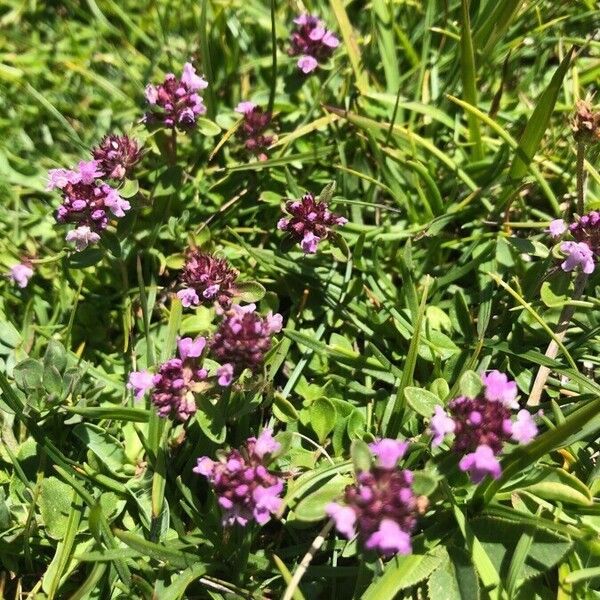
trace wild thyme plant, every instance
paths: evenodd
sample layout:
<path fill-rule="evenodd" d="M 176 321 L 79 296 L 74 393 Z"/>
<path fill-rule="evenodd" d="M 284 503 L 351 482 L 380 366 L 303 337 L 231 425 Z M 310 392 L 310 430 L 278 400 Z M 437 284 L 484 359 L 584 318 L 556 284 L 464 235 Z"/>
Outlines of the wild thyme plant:
<path fill-rule="evenodd" d="M 309 3 L 213 2 L 26 3 L 7 0 L 2 5 L 0 189 L 0 256 L 6 278 L 0 283 L 0 589 L 6 598 L 89 599 L 271 598 L 496 600 L 598 597 L 600 569 L 598 506 L 600 423 L 598 278 L 600 251 L 600 115 L 593 96 L 598 69 L 597 8 L 592 0 L 577 3 L 438 0 Z"/>

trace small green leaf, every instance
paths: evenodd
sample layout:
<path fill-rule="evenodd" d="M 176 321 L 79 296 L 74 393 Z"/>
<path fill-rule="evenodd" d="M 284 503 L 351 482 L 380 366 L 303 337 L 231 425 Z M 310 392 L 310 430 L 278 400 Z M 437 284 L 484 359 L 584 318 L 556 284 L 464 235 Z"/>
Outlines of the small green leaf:
<path fill-rule="evenodd" d="M 317 435 L 319 443 L 323 443 L 328 435 L 334 428 L 336 421 L 336 410 L 334 404 L 328 399 L 323 397 L 315 400 L 311 405 L 309 410 L 310 420 L 310 425 Z"/>
<path fill-rule="evenodd" d="M 352 480 L 348 476 L 336 475 L 332 479 L 312 493 L 303 498 L 295 508 L 294 513 L 298 520 L 308 522 L 320 521 L 326 517 L 325 510 L 326 505 L 342 496 L 345 488 Z"/>
<path fill-rule="evenodd" d="M 351 453 L 352 461 L 355 473 L 358 473 L 370 470 L 372 463 L 372 453 L 368 445 L 363 440 L 353 440 L 351 447 Z"/>
<path fill-rule="evenodd" d="M 433 599 L 456 600 L 479 600 L 480 596 L 478 577 L 473 566 L 463 549 L 452 546 L 442 551 L 442 562 L 431 575 L 427 583 L 429 598 Z"/>
<path fill-rule="evenodd" d="M 278 420 L 287 423 L 297 421 L 299 417 L 298 413 L 293 405 L 283 396 L 279 393 L 275 392 L 273 400 L 273 414 Z"/>
<path fill-rule="evenodd" d="M 132 198 L 138 193 L 139 189 L 139 180 L 126 180 L 122 187 L 118 190 L 121 197 L 125 199 Z"/>
<path fill-rule="evenodd" d="M 328 204 L 330 202 L 336 187 L 335 181 L 331 181 L 323 188 L 318 197 L 318 201 L 324 202 Z"/>
<path fill-rule="evenodd" d="M 48 393 L 58 396 L 62 395 L 63 385 L 62 377 L 57 368 L 50 364 L 44 366 L 43 379 L 43 383 L 44 387 Z"/>
<path fill-rule="evenodd" d="M 482 391 L 483 387 L 481 378 L 475 371 L 467 371 L 461 376 L 459 387 L 461 395 L 470 398 L 475 398 Z"/>
<path fill-rule="evenodd" d="M 398 555 L 394 557 L 386 564 L 382 575 L 370 585 L 362 596 L 362 600 L 393 600 L 401 590 L 412 587 L 429 576 L 442 562 L 442 557 L 434 551 L 434 553 L 422 555 L 418 554 L 411 554 L 403 556 Z"/>
<path fill-rule="evenodd" d="M 59 341 L 51 339 L 48 343 L 44 356 L 44 366 L 53 365 L 58 371 L 62 373 L 66 367 L 67 363 L 67 356 L 65 348 Z"/>
<path fill-rule="evenodd" d="M 81 423 L 73 428 L 73 432 L 84 444 L 84 446 L 94 453 L 108 469 L 114 473 L 121 471 L 123 465 L 128 463 L 122 446 L 117 439 L 110 435 L 103 429 L 95 425 L 88 423 Z"/>
<path fill-rule="evenodd" d="M 23 341 L 20 334 L 11 322 L 3 319 L 0 323 L 0 342 L 7 346 L 11 348 L 15 348 L 21 345 Z"/>
<path fill-rule="evenodd" d="M 257 302 L 263 298 L 266 292 L 265 288 L 260 283 L 253 281 L 242 282 L 236 283 L 236 297 L 239 297 L 242 301 L 251 303 L 253 302 Z"/>
<path fill-rule="evenodd" d="M 362 438 L 366 430 L 366 418 L 363 412 L 359 411 L 361 410 L 354 409 L 350 414 L 347 419 L 347 424 L 346 426 L 348 435 L 351 439 Z"/>
<path fill-rule="evenodd" d="M 206 118 L 201 117 L 197 117 L 196 121 L 199 131 L 204 135 L 209 137 L 213 137 L 220 134 L 221 128 L 214 122 Z"/>
<path fill-rule="evenodd" d="M 26 359 L 15 366 L 13 370 L 13 376 L 18 387 L 24 390 L 34 390 L 42 385 L 44 370 L 43 365 L 38 361 L 34 359 Z"/>
<path fill-rule="evenodd" d="M 80 252 L 75 252 L 69 256 L 67 261 L 69 269 L 80 269 L 87 268 L 96 264 L 102 260 L 103 256 L 102 250 L 96 247 L 89 247 Z"/>
<path fill-rule="evenodd" d="M 214 405 L 203 395 L 196 399 L 198 409 L 195 414 L 195 418 L 203 432 L 209 439 L 218 444 L 222 444 L 225 439 L 227 431 L 225 424 L 223 415 L 219 407 Z"/>
<path fill-rule="evenodd" d="M 168 268 L 177 270 L 182 269 L 185 263 L 185 258 L 183 254 L 179 253 L 175 253 L 170 255 L 165 258 L 165 263 Z"/>
<path fill-rule="evenodd" d="M 447 398 L 450 391 L 450 388 L 448 383 L 445 379 L 441 378 L 436 378 L 430 385 L 430 391 L 436 395 L 442 402 Z"/>
<path fill-rule="evenodd" d="M 434 492 L 438 485 L 438 479 L 430 473 L 425 471 L 413 471 L 413 475 L 414 477 L 412 487 L 414 493 L 418 495 L 429 496 Z"/>
<path fill-rule="evenodd" d="M 41 516 L 43 522 L 48 536 L 56 540 L 62 540 L 66 532 L 71 508 L 72 490 L 70 486 L 55 477 L 48 477 L 43 479 L 40 485 L 40 493 L 38 498 L 38 502 Z"/>
<path fill-rule="evenodd" d="M 583 483 L 573 475 L 560 468 L 543 466 L 537 469 L 537 481 L 531 484 L 520 486 L 518 490 L 526 490 L 546 500 L 555 500 L 561 502 L 582 506 L 593 506 L 593 501 L 592 494 L 585 484 Z"/>
<path fill-rule="evenodd" d="M 345 240 L 339 232 L 333 231 L 329 234 L 330 248 L 331 252 L 336 261 L 343 262 L 347 262 L 351 255 L 350 251 Z"/>
<path fill-rule="evenodd" d="M 440 405 L 440 398 L 431 392 L 421 388 L 413 387 L 409 386 L 404 389 L 404 395 L 409 406 L 417 413 L 426 418 L 430 418 L 433 414 L 436 405 Z"/>

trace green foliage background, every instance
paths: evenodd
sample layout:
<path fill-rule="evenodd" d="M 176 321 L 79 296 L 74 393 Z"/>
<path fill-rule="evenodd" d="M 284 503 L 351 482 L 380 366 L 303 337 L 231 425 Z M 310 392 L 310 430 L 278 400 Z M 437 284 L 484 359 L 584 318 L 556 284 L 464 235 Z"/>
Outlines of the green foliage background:
<path fill-rule="evenodd" d="M 2 440 L 0 447 L 0 585 L 8 598 L 194 598 L 281 597 L 296 567 L 325 522 L 323 508 L 351 479 L 351 442 L 383 435 L 412 439 L 408 466 L 415 469 L 432 508 L 421 521 L 414 554 L 383 563 L 357 553 L 356 545 L 330 534 L 295 591 L 295 598 L 596 598 L 600 568 L 597 506 L 600 387 L 596 381 L 600 327 L 597 277 L 590 278 L 560 356 L 553 362 L 542 356 L 573 283 L 557 266 L 545 228 L 564 212 L 576 189 L 575 148 L 569 124 L 575 101 L 596 88 L 600 72 L 599 12 L 593 0 L 558 2 L 547 0 L 387 0 L 305 3 L 305 9 L 319 13 L 344 41 L 328 65 L 311 78 L 301 78 L 286 51 L 292 20 L 303 8 L 299 2 L 273 2 L 277 61 L 273 79 L 271 6 L 259 0 L 38 2 L 34 0 L 1 0 L 0 7 L 0 261 L 5 271 L 24 253 L 37 258 L 35 277 L 25 291 L 1 282 L 0 329 Z M 212 309 L 182 313 L 171 289 L 189 241 L 224 254 L 247 280 L 258 280 L 267 291 L 259 306 L 284 313 L 285 329 L 267 362 L 263 384 L 200 412 L 184 438 L 167 442 L 150 407 L 136 406 L 125 389 L 126 373 L 172 356 L 176 334 L 210 333 L 215 327 Z M 525 399 L 540 364 L 553 366 L 544 403 L 543 434 L 526 449 L 506 455 L 502 480 L 474 487 L 440 455 L 432 456 L 426 426 L 435 403 L 447 401 L 473 380 L 472 372 L 495 367 L 512 375 Z M 125 189 L 136 207 L 101 246 L 76 255 L 65 250 L 63 229 L 52 219 L 58 198 L 44 189 L 47 170 L 79 161 L 110 130 L 129 132 L 147 143 L 138 179 Z M 278 465 L 289 475 L 284 519 L 261 530 L 222 532 L 213 496 L 191 471 L 196 456 L 239 444 L 266 422 L 289 444 Z M 178 164 L 166 167 L 159 136 L 150 136 L 141 125 L 144 86 L 192 58 L 209 81 L 206 118 L 195 133 L 178 136 Z M 349 217 L 339 239 L 312 257 L 283 249 L 275 225 L 284 199 L 319 190 L 336 181 L 332 207 Z M 239 100 L 252 99 L 265 107 L 273 91 L 278 139 L 265 162 L 250 161 L 231 133 Z M 600 208 L 597 150 L 587 153 L 587 210 Z"/>

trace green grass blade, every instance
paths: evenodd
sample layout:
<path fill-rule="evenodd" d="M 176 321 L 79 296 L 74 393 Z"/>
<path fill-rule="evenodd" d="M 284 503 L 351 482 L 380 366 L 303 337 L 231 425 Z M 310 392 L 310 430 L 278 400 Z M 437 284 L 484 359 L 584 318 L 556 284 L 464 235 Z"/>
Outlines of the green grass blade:
<path fill-rule="evenodd" d="M 48 600 L 53 600 L 59 588 L 61 579 L 65 573 L 70 562 L 75 539 L 83 512 L 82 507 L 82 501 L 79 495 L 73 490 L 73 497 L 65 534 L 62 540 L 58 543 L 55 555 L 43 579 L 43 588 L 48 595 Z"/>
<path fill-rule="evenodd" d="M 480 542 L 474 534 L 464 514 L 452 499 L 452 508 L 458 527 L 462 534 L 474 565 L 491 600 L 498 600 L 502 598 L 501 585 L 500 577 L 488 555 Z M 450 495 L 449 488 L 447 488 Z"/>
<path fill-rule="evenodd" d="M 517 141 L 511 134 L 491 117 L 476 107 L 460 99 L 447 94 L 448 99 L 457 104 L 466 111 L 482 121 L 491 129 L 497 133 L 500 137 L 511 149 L 515 151 L 515 155 L 519 156 L 527 163 L 527 156 L 524 154 Z M 552 189 L 533 162 L 529 161 L 527 167 L 548 199 L 555 214 L 560 214 L 560 210 L 559 203 Z"/>
<path fill-rule="evenodd" d="M 362 68 L 362 59 L 355 33 L 350 22 L 342 0 L 330 0 L 330 5 L 338 22 L 343 40 L 343 45 L 347 52 L 354 72 L 356 85 L 361 94 L 367 93 L 368 88 L 368 82 L 366 73 Z"/>
<path fill-rule="evenodd" d="M 475 60 L 471 35 L 471 29 L 469 11 L 469 4 L 468 0 L 462 0 L 461 45 L 461 71 L 463 87 L 463 94 L 467 102 L 473 106 L 477 106 L 476 71 Z M 467 116 L 473 155 L 474 160 L 481 160 L 484 155 L 483 147 L 479 125 L 479 121 L 472 115 Z"/>
<path fill-rule="evenodd" d="M 539 148 L 545 132 L 549 126 L 550 118 L 554 109 L 564 79 L 571 64 L 574 48 L 571 48 L 565 56 L 553 76 L 549 84 L 542 94 L 531 116 L 519 141 L 519 154 L 515 156 L 509 172 L 509 178 L 516 181 L 522 179 L 526 173 L 529 164 Z"/>
<path fill-rule="evenodd" d="M 487 5 L 494 8 L 487 13 L 487 17 L 482 22 L 476 29 L 473 35 L 473 40 L 475 48 L 484 56 L 488 56 L 496 44 L 505 34 L 523 3 L 523 0 L 504 0 L 500 2 L 492 0 Z"/>
<path fill-rule="evenodd" d="M 386 88 L 389 93 L 393 93 L 399 88 L 400 82 L 400 76 L 394 36 L 394 25 L 393 4 L 384 0 L 373 0 L 373 15 L 376 23 L 378 47 L 386 78 Z"/>
<path fill-rule="evenodd" d="M 559 347 L 568 362 L 575 371 L 579 370 L 573 358 L 563 343 L 556 335 L 543 319 L 528 302 L 509 285 L 501 279 L 498 275 L 488 272 L 487 274 L 499 285 L 505 289 L 512 297 L 516 299 L 519 303 L 541 326 L 555 342 Z"/>

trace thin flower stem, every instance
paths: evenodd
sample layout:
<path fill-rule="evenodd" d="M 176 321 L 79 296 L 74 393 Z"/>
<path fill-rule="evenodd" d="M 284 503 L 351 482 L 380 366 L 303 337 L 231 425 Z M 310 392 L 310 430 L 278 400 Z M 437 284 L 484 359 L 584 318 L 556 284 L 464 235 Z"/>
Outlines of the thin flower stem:
<path fill-rule="evenodd" d="M 545 366 L 540 366 L 533 385 L 531 393 L 527 402 L 527 406 L 539 406 L 542 393 L 551 369 Z M 563 307 L 555 333 L 556 338 L 561 342 L 564 340 L 572 317 L 576 308 L 575 304 L 570 304 Z M 588 279 L 588 275 L 584 273 L 579 273 L 575 282 L 575 289 L 572 298 L 573 302 L 579 300 L 584 290 Z M 557 357 L 559 346 L 554 338 L 549 344 L 545 353 L 546 357 L 553 359 Z"/>
<path fill-rule="evenodd" d="M 576 308 L 576 304 L 572 303 L 563 307 L 555 333 L 555 337 L 549 344 L 545 353 L 546 357 L 553 359 L 557 356 L 559 347 L 566 335 L 572 317 Z M 585 143 L 578 141 L 577 148 L 576 180 L 577 190 L 577 213 L 581 216 L 584 212 L 586 185 L 585 160 Z M 532 407 L 540 404 L 541 396 L 551 369 L 545 366 L 540 366 L 533 384 L 527 405 Z M 580 272 L 576 278 L 572 301 L 578 301 L 581 297 L 585 288 L 588 278 L 587 274 Z"/>
<path fill-rule="evenodd" d="M 585 157 L 585 143 L 579 141 L 577 144 L 577 161 L 576 165 L 577 189 L 577 203 L 576 205 L 577 213 L 581 216 L 584 212 L 586 184 Z"/>
<path fill-rule="evenodd" d="M 272 46 L 272 69 L 270 91 L 267 110 L 268 114 L 272 115 L 274 105 L 277 81 L 277 41 L 276 30 L 275 7 L 275 0 L 271 0 L 271 24 Z"/>
<path fill-rule="evenodd" d="M 333 521 L 331 518 L 322 529 L 312 543 L 309 549 L 298 566 L 289 583 L 281 600 L 291 600 L 299 584 L 314 556 L 320 549 L 333 525 Z"/>

